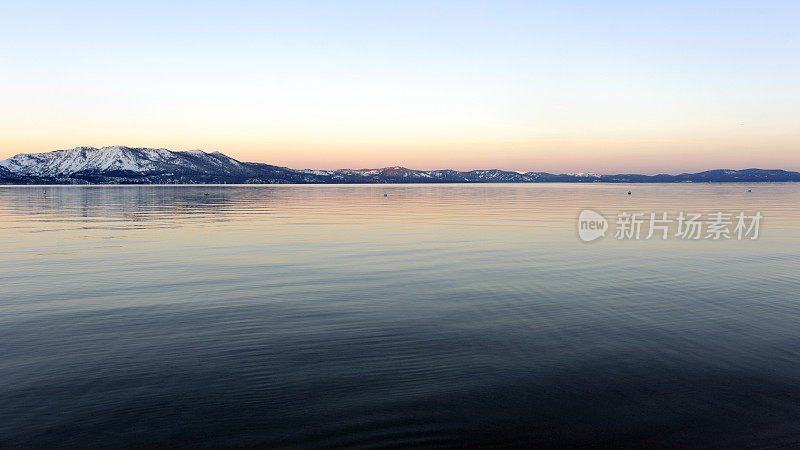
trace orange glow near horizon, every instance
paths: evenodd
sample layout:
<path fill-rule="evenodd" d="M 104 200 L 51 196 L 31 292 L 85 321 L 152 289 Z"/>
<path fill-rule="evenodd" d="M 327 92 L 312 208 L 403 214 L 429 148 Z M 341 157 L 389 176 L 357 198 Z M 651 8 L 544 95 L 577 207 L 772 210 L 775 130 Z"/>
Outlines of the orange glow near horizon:
<path fill-rule="evenodd" d="M 300 169 L 374 168 L 396 166 L 427 170 L 434 169 L 468 170 L 493 168 L 516 171 L 619 173 L 679 173 L 721 168 L 735 169 L 754 168 L 799 170 L 798 153 L 789 145 L 762 139 L 759 145 L 734 139 L 701 139 L 678 142 L 665 139 L 633 141 L 545 139 L 533 141 L 499 141 L 379 142 L 351 142 L 330 140 L 319 142 L 288 142 L 235 140 L 228 144 L 210 138 L 201 140 L 163 139 L 144 141 L 131 138 L 127 139 L 106 139 L 87 143 L 75 138 L 67 146 L 54 143 L 8 142 L 13 151 L 2 150 L 1 160 L 19 153 L 37 153 L 86 145 L 96 147 L 115 145 L 161 148 L 177 151 L 199 149 L 209 152 L 219 151 L 241 161 L 260 162 Z"/>

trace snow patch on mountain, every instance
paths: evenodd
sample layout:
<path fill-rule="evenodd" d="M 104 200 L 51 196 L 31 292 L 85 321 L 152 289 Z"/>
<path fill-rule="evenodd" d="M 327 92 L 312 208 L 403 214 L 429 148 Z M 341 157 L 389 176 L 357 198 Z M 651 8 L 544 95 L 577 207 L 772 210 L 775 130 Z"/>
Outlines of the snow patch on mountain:
<path fill-rule="evenodd" d="M 218 152 L 209 154 L 200 150 L 192 150 L 184 152 L 174 152 L 166 149 L 134 148 L 122 146 L 100 147 L 81 147 L 44 153 L 20 154 L 0 162 L 0 166 L 18 175 L 53 177 L 71 176 L 77 173 L 91 173 L 121 171 L 139 173 L 163 172 L 167 170 L 181 169 L 202 172 L 211 167 L 228 169 L 232 166 L 238 169 L 241 163 Z"/>
<path fill-rule="evenodd" d="M 1 162 L 0 165 L 17 174 L 24 175 L 47 176 L 67 176 L 78 172 L 95 171 L 110 171 L 114 170 L 143 172 L 152 168 L 154 163 L 166 160 L 172 156 L 170 151 L 163 149 L 141 149 L 137 151 L 128 147 L 114 146 L 98 149 L 91 147 L 78 147 L 71 149 L 44 153 L 26 154 L 20 154 Z"/>

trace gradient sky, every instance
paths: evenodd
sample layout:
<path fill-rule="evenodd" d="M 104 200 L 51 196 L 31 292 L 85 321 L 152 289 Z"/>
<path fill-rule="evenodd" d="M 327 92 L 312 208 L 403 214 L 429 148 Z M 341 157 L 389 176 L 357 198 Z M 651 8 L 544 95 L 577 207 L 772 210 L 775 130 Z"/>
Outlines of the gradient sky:
<path fill-rule="evenodd" d="M 0 160 L 17 153 L 89 146 L 123 145 L 220 151 L 242 160 L 266 162 L 298 168 L 355 168 L 400 165 L 417 168 L 493 168 L 563 172 L 675 172 L 748 167 L 800 169 L 800 1 L 541 2 L 529 1 L 407 1 L 163 2 L 44 2 L 0 1 Z"/>

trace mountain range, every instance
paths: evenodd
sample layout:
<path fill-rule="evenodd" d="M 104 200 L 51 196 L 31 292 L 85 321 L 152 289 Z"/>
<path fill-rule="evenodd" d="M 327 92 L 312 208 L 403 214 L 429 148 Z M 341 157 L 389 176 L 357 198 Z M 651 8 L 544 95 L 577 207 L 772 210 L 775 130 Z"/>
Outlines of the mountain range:
<path fill-rule="evenodd" d="M 637 174 L 602 175 L 598 174 L 554 174 L 543 172 L 518 172 L 493 169 L 464 171 L 446 170 L 415 170 L 402 167 L 389 167 L 378 169 L 300 170 L 261 163 L 242 162 L 218 152 L 208 153 L 198 150 L 184 151 L 116 146 L 102 148 L 84 147 L 42 153 L 20 154 L 0 162 L 0 184 L 248 184 L 325 183 L 475 183 L 498 182 L 598 182 L 625 183 L 672 182 L 773 182 L 800 181 L 800 172 L 757 169 L 732 170 L 722 169 L 695 173 L 647 175 Z"/>

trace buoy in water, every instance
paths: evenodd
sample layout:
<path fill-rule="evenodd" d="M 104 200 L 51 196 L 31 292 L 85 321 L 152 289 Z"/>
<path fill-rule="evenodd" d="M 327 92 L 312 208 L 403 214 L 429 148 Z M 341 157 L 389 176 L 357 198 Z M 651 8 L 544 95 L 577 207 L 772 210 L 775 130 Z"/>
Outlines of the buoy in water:
<path fill-rule="evenodd" d="M 631 191 L 628 191 L 628 195 L 631 195 Z"/>
<path fill-rule="evenodd" d="M 385 197 L 387 197 L 387 194 L 385 193 L 382 195 Z"/>

